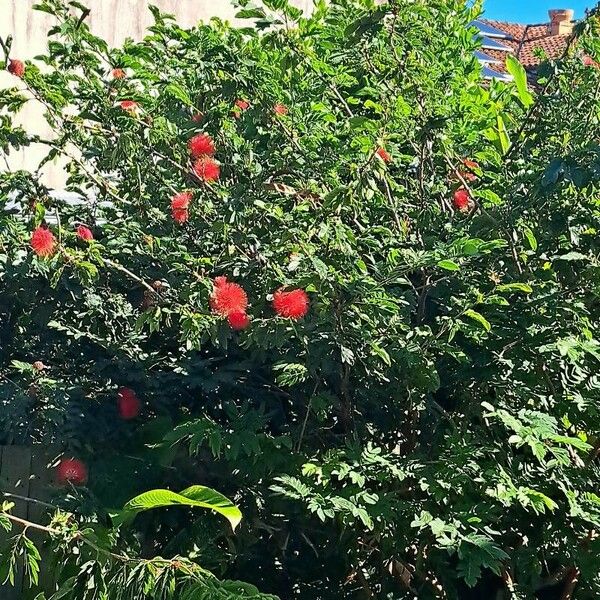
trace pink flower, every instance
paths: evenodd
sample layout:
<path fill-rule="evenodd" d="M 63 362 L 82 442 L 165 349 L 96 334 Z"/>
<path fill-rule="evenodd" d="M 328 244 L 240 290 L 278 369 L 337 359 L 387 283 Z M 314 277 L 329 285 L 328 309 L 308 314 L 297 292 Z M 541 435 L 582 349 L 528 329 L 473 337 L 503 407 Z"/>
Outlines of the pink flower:
<path fill-rule="evenodd" d="M 282 116 L 287 115 L 289 111 L 287 107 L 283 103 L 278 103 L 274 105 L 274 109 L 273 109 L 276 114 L 277 115 Z"/>
<path fill-rule="evenodd" d="M 273 307 L 276 313 L 282 317 L 297 320 L 305 316 L 309 309 L 310 302 L 307 293 L 301 289 L 295 289 L 290 291 L 286 291 L 279 289 L 274 293 L 273 302 Z"/>
<path fill-rule="evenodd" d="M 11 59 L 8 68 L 8 72 L 20 78 L 22 78 L 25 72 L 25 65 L 23 61 L 15 59 Z"/>
<path fill-rule="evenodd" d="M 220 166 L 214 159 L 209 156 L 202 156 L 193 164 L 193 171 L 198 178 L 206 182 L 212 182 L 218 180 L 220 176 Z"/>
<path fill-rule="evenodd" d="M 128 112 L 133 113 L 137 110 L 139 104 L 135 101 L 129 100 L 125 100 L 120 102 L 120 106 L 123 110 Z"/>
<path fill-rule="evenodd" d="M 70 484 L 77 486 L 83 485 L 87 482 L 88 476 L 88 471 L 84 462 L 75 458 L 68 459 L 61 459 L 56 470 L 58 482 L 59 484 L 64 486 Z"/>
<path fill-rule="evenodd" d="M 178 194 L 177 194 L 172 198 L 171 203 L 172 216 L 175 221 L 179 223 L 186 222 L 189 218 L 189 213 L 188 209 L 192 196 L 192 192 L 183 192 Z"/>
<path fill-rule="evenodd" d="M 197 158 L 201 156 L 213 156 L 215 153 L 215 147 L 213 139 L 208 134 L 201 133 L 191 138 L 188 143 L 188 148 L 190 153 L 193 158 Z"/>
<path fill-rule="evenodd" d="M 131 420 L 140 415 L 142 405 L 134 390 L 126 387 L 123 387 L 118 390 L 118 408 L 120 417 L 124 420 Z"/>
<path fill-rule="evenodd" d="M 232 312 L 227 315 L 227 319 L 230 326 L 233 330 L 243 330 L 247 328 L 250 324 L 250 320 L 247 314 L 244 312 L 237 311 L 239 312 Z"/>
<path fill-rule="evenodd" d="M 470 198 L 469 194 L 467 190 L 463 188 L 459 188 L 454 194 L 453 200 L 453 204 L 456 209 L 462 212 L 468 211 L 470 207 Z"/>
<path fill-rule="evenodd" d="M 31 247 L 38 256 L 42 257 L 46 257 L 50 256 L 54 253 L 56 245 L 56 239 L 50 230 L 45 227 L 40 226 L 33 231 L 30 242 Z"/>
<path fill-rule="evenodd" d="M 232 314 L 237 313 L 245 313 L 248 305 L 248 300 L 246 292 L 239 284 L 227 281 L 227 277 L 216 277 L 214 283 L 214 287 L 210 302 L 211 309 L 222 316 L 228 317 Z M 239 316 L 234 318 L 234 321 L 239 320 Z"/>
<path fill-rule="evenodd" d="M 85 241 L 92 241 L 94 238 L 92 231 L 87 227 L 84 225 L 79 225 L 76 230 L 77 237 Z"/>
<path fill-rule="evenodd" d="M 391 162 L 392 158 L 390 154 L 382 147 L 379 147 L 376 151 L 377 156 L 384 162 L 387 163 Z"/>

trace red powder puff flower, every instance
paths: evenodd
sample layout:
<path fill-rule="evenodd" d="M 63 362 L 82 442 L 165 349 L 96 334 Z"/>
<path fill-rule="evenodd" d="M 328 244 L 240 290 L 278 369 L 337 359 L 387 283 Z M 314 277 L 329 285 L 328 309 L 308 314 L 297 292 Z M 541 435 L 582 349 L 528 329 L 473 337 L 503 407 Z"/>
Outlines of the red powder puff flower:
<path fill-rule="evenodd" d="M 88 471 L 84 462 L 78 459 L 72 458 L 68 459 L 61 459 L 56 470 L 57 479 L 59 484 L 65 486 L 69 484 L 77 486 L 83 485 L 87 482 L 88 476 Z"/>
<path fill-rule="evenodd" d="M 233 112 L 233 116 L 237 119 L 241 118 L 240 117 L 242 112 L 248 109 L 250 105 L 248 101 L 241 99 L 239 99 L 235 101 Z"/>
<path fill-rule="evenodd" d="M 201 133 L 191 138 L 188 143 L 188 148 L 190 153 L 193 158 L 197 158 L 201 156 L 213 156 L 215 152 L 215 147 L 214 142 L 209 135 Z"/>
<path fill-rule="evenodd" d="M 123 69 L 119 68 L 114 68 L 111 73 L 113 78 L 113 79 L 120 80 L 125 78 L 126 77 L 126 73 Z"/>
<path fill-rule="evenodd" d="M 290 291 L 286 291 L 280 289 L 275 292 L 273 299 L 273 307 L 275 311 L 279 316 L 296 320 L 302 318 L 307 314 L 309 307 L 309 298 L 306 292 L 301 289 L 295 289 Z"/>
<path fill-rule="evenodd" d="M 188 221 L 189 219 L 189 211 L 186 209 L 173 209 L 172 212 L 172 218 L 178 223 L 184 223 Z"/>
<path fill-rule="evenodd" d="M 76 230 L 77 237 L 85 241 L 92 241 L 94 238 L 92 231 L 87 227 L 84 225 L 79 225 Z"/>
<path fill-rule="evenodd" d="M 38 256 L 45 257 L 52 255 L 54 253 L 56 244 L 56 239 L 50 230 L 45 227 L 40 226 L 33 231 L 30 242 L 31 247 Z"/>
<path fill-rule="evenodd" d="M 289 111 L 287 107 L 283 104 L 282 103 L 278 103 L 274 105 L 274 109 L 273 109 L 276 114 L 282 116 L 287 115 Z"/>
<path fill-rule="evenodd" d="M 118 409 L 120 417 L 124 420 L 131 420 L 139 416 L 141 409 L 141 403 L 134 390 L 126 387 L 123 387 L 118 390 Z"/>
<path fill-rule="evenodd" d="M 234 313 L 245 313 L 248 305 L 248 300 L 247 295 L 243 288 L 238 284 L 232 282 L 228 282 L 226 277 L 217 277 L 214 282 L 214 286 L 213 293 L 210 299 L 210 306 L 212 310 L 222 316 L 228 317 Z"/>
<path fill-rule="evenodd" d="M 391 162 L 392 158 L 390 154 L 382 147 L 379 147 L 376 151 L 377 156 L 386 163 L 387 163 Z"/>
<path fill-rule="evenodd" d="M 171 200 L 171 208 L 174 210 L 181 210 L 188 209 L 190 203 L 192 199 L 192 192 L 183 192 L 175 195 Z"/>
<path fill-rule="evenodd" d="M 469 171 L 460 171 L 461 177 L 467 181 L 473 181 L 477 180 L 477 175 L 471 171 L 480 168 L 478 163 L 474 161 L 467 159 L 463 159 L 462 163 Z"/>
<path fill-rule="evenodd" d="M 125 111 L 131 112 L 135 112 L 139 104 L 135 101 L 129 100 L 125 100 L 120 102 L 120 107 Z"/>
<path fill-rule="evenodd" d="M 204 117 L 203 113 L 199 111 L 193 114 L 191 118 L 193 122 L 195 122 L 197 123 L 202 121 Z"/>
<path fill-rule="evenodd" d="M 201 156 L 194 164 L 193 169 L 196 176 L 200 179 L 206 182 L 210 182 L 218 180 L 220 176 L 220 166 L 214 159 L 208 156 Z"/>
<path fill-rule="evenodd" d="M 171 205 L 172 217 L 176 222 L 181 223 L 187 222 L 189 218 L 189 204 L 192 198 L 192 192 L 183 192 L 174 196 L 171 201 Z"/>
<path fill-rule="evenodd" d="M 227 315 L 227 319 L 229 324 L 232 329 L 237 331 L 246 329 L 250 324 L 250 320 L 248 316 L 245 312 L 233 312 Z"/>
<path fill-rule="evenodd" d="M 597 68 L 600 66 L 593 58 L 588 55 L 584 55 L 582 58 L 582 61 L 585 67 L 593 67 Z"/>
<path fill-rule="evenodd" d="M 453 204 L 456 209 L 462 212 L 468 211 L 470 206 L 470 199 L 469 194 L 465 188 L 459 188 L 454 194 L 453 200 Z"/>
<path fill-rule="evenodd" d="M 21 78 L 25 72 L 25 65 L 23 61 L 15 59 L 11 59 L 8 68 L 9 73 Z"/>

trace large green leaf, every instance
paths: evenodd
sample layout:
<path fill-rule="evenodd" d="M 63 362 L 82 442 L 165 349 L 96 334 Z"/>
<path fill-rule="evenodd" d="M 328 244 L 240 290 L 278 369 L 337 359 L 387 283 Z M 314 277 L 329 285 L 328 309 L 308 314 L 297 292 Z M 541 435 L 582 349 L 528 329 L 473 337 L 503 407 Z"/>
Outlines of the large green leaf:
<path fill-rule="evenodd" d="M 519 99 L 523 105 L 527 108 L 533 104 L 534 100 L 532 94 L 528 91 L 527 82 L 527 74 L 522 64 L 512 55 L 508 55 L 506 62 L 506 66 L 508 71 L 512 76 L 517 89 Z"/>
<path fill-rule="evenodd" d="M 199 485 L 194 485 L 178 493 L 165 489 L 156 489 L 145 492 L 133 498 L 124 506 L 123 510 L 113 515 L 113 521 L 118 524 L 132 520 L 138 513 L 157 508 L 173 506 L 184 506 L 204 508 L 212 510 L 225 517 L 230 523 L 234 531 L 242 518 L 242 514 L 238 507 L 222 494 L 210 488 Z"/>
<path fill-rule="evenodd" d="M 477 322 L 488 332 L 491 330 L 491 326 L 488 320 L 482 315 L 476 311 L 472 310 L 473 309 L 469 309 L 464 312 L 464 315 Z"/>

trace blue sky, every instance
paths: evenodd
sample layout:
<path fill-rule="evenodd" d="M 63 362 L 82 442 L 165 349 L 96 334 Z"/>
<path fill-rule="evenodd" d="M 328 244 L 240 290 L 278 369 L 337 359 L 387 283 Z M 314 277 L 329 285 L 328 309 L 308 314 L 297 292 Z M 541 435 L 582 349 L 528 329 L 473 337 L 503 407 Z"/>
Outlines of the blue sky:
<path fill-rule="evenodd" d="M 596 5 L 596 0 L 485 0 L 485 17 L 490 18 L 525 23 L 542 23 L 548 21 L 548 9 L 553 8 L 573 8 L 576 12 L 576 17 L 582 17 L 586 7 L 590 8 Z"/>

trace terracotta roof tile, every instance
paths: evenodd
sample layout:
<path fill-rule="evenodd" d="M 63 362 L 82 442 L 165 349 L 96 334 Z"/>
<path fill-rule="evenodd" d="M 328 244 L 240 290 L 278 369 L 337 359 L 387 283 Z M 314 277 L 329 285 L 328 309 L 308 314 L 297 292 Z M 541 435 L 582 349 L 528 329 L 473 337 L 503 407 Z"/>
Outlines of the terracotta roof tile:
<path fill-rule="evenodd" d="M 563 53 L 570 39 L 571 35 L 550 35 L 549 24 L 527 25 L 487 19 L 481 19 L 482 22 L 501 30 L 510 35 L 512 39 L 497 39 L 501 43 L 510 48 L 527 70 L 533 73 L 543 60 L 539 55 L 552 59 L 559 58 Z M 500 60 L 502 64 L 491 65 L 494 70 L 501 72 L 507 72 L 504 65 L 506 53 L 501 51 L 484 49 L 484 53 L 493 58 Z"/>

